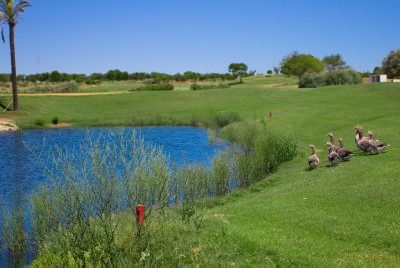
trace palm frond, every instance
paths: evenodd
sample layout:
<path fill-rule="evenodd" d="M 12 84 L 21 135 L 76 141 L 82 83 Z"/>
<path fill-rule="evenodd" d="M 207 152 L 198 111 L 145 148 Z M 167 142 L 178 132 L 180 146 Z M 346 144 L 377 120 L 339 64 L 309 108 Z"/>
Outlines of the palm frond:
<path fill-rule="evenodd" d="M 4 29 L 4 25 L 3 23 L 1 30 L 1 37 L 4 44 L 5 42 Z"/>
<path fill-rule="evenodd" d="M 24 8 L 30 6 L 31 6 L 30 2 L 25 0 L 22 0 L 20 1 L 15 5 L 14 12 L 19 12 L 17 13 L 24 12 Z"/>

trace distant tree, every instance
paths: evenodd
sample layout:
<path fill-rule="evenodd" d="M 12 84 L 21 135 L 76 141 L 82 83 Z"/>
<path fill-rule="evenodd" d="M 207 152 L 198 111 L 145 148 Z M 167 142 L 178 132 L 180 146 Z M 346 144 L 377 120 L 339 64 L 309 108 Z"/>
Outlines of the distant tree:
<path fill-rule="evenodd" d="M 153 72 L 150 74 L 150 78 L 153 79 L 154 83 L 166 82 L 172 80 L 172 76 L 168 74 L 165 73 Z"/>
<path fill-rule="evenodd" d="M 276 75 L 280 74 L 279 73 L 279 67 L 275 67 L 277 66 L 273 67 L 273 70 Z"/>
<path fill-rule="evenodd" d="M 291 75 L 302 76 L 304 73 L 311 72 L 317 73 L 323 71 L 324 65 L 320 60 L 313 56 L 309 54 L 298 54 L 297 52 L 289 56 L 286 57 L 282 60 L 280 69 L 283 74 L 287 75 Z"/>
<path fill-rule="evenodd" d="M 240 83 L 242 83 L 242 76 L 245 75 L 248 69 L 248 67 L 246 64 L 242 63 L 231 63 L 228 67 L 229 72 L 232 73 L 233 76 L 238 77 L 239 77 Z"/>
<path fill-rule="evenodd" d="M 68 80 L 72 80 L 76 82 L 77 83 L 81 83 L 85 82 L 88 78 L 85 74 L 71 74 L 70 76 L 69 74 L 69 78 Z M 63 80 L 66 81 L 67 81 L 67 80 Z"/>
<path fill-rule="evenodd" d="M 334 54 L 327 56 L 323 57 L 322 62 L 324 63 L 325 67 L 328 72 L 344 69 L 348 68 L 348 67 L 340 54 Z"/>
<path fill-rule="evenodd" d="M 400 78 L 400 49 L 395 50 L 397 51 L 392 51 L 383 59 L 382 64 L 381 73 L 386 74 L 388 78 L 392 79 L 393 78 Z"/>
<path fill-rule="evenodd" d="M 373 74 L 380 74 L 381 72 L 381 67 L 377 66 L 373 69 Z"/>
<path fill-rule="evenodd" d="M 14 4 L 14 0 L 0 0 L 0 20 L 2 21 L 2 25 L 8 24 L 9 28 L 10 56 L 11 54 L 11 78 L 13 97 L 13 111 L 19 111 L 18 93 L 17 82 L 16 57 L 15 54 L 15 40 L 14 33 L 15 27 L 18 22 L 19 16 L 24 12 L 24 8 L 30 6 L 30 3 L 27 1 L 19 1 Z M 3 27 L 1 31 L 3 42 L 5 42 Z"/>
<path fill-rule="evenodd" d="M 267 72 L 268 76 L 270 76 L 274 73 L 273 72 L 270 68 Z"/>
<path fill-rule="evenodd" d="M 61 73 L 55 70 L 56 71 L 52 71 L 50 74 L 49 80 L 52 82 L 58 83 L 58 82 L 62 81 L 62 77 Z"/>
<path fill-rule="evenodd" d="M 108 80 L 111 80 L 113 83 L 116 79 L 117 81 L 118 75 L 119 72 L 120 74 L 120 71 L 116 69 L 117 70 L 110 70 L 105 74 L 105 78 Z"/>
<path fill-rule="evenodd" d="M 4 83 L 11 81 L 10 80 L 10 74 L 7 74 L 4 73 L 0 74 L 0 81 Z"/>
<path fill-rule="evenodd" d="M 197 80 L 199 79 L 200 75 L 201 74 L 191 71 L 187 71 L 183 73 L 184 80 L 198 81 Z"/>

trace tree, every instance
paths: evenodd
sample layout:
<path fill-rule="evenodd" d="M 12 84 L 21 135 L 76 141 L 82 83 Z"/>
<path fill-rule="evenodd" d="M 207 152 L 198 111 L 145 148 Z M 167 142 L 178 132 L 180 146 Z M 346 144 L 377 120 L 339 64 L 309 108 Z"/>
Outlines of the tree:
<path fill-rule="evenodd" d="M 317 73 L 323 71 L 324 65 L 320 60 L 309 54 L 299 54 L 296 52 L 291 55 L 287 56 L 282 60 L 280 69 L 282 74 L 289 75 L 295 75 L 299 77 L 308 72 L 312 72 Z"/>
<path fill-rule="evenodd" d="M 199 79 L 200 75 L 201 74 L 191 71 L 187 71 L 183 73 L 183 76 L 185 80 L 189 80 L 196 81 Z"/>
<path fill-rule="evenodd" d="M 325 65 L 326 70 L 329 72 L 348 68 L 348 67 L 340 54 L 331 54 L 333 55 L 325 56 L 322 60 L 322 61 Z"/>
<path fill-rule="evenodd" d="M 52 71 L 50 74 L 50 77 L 49 78 L 50 82 L 57 83 L 62 81 L 62 77 L 61 73 L 55 70 L 56 71 Z"/>
<path fill-rule="evenodd" d="M 30 3 L 27 1 L 19 1 L 14 4 L 14 0 L 0 0 L 0 19 L 2 22 L 2 27 L 7 23 L 9 27 L 9 40 L 10 44 L 11 64 L 11 79 L 13 95 L 13 110 L 18 112 L 19 108 L 18 98 L 17 79 L 16 63 L 15 50 L 15 46 L 14 29 L 18 21 L 20 15 L 24 12 L 24 8 L 30 6 Z M 2 28 L 2 36 L 3 42 L 5 42 L 4 33 Z"/>
<path fill-rule="evenodd" d="M 377 66 L 375 68 L 374 66 L 373 73 L 374 74 L 380 74 L 381 72 L 381 67 Z"/>
<path fill-rule="evenodd" d="M 267 72 L 267 75 L 270 76 L 274 73 L 273 72 L 270 68 Z"/>
<path fill-rule="evenodd" d="M 233 76 L 238 77 L 239 77 L 240 83 L 242 83 L 242 76 L 245 75 L 248 69 L 248 67 L 246 64 L 242 63 L 231 63 L 228 67 L 229 72 L 232 73 Z"/>
<path fill-rule="evenodd" d="M 400 77 L 400 49 L 395 50 L 397 51 L 392 51 L 383 59 L 382 64 L 381 73 L 386 74 L 387 74 L 387 77 L 391 79 Z"/>
<path fill-rule="evenodd" d="M 116 79 L 117 81 L 118 75 L 119 77 L 120 70 L 116 69 L 114 70 L 109 70 L 105 75 L 105 77 L 107 80 L 111 80 L 113 83 Z"/>

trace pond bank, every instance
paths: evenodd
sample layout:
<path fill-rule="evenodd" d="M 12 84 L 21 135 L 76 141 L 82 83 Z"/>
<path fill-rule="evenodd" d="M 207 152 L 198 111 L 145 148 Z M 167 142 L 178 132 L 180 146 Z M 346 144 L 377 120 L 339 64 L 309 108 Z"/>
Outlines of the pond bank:
<path fill-rule="evenodd" d="M 0 116 L 0 132 L 12 131 L 16 131 L 19 130 L 18 126 L 17 126 L 15 121 L 13 119 L 5 118 L 1 118 Z"/>

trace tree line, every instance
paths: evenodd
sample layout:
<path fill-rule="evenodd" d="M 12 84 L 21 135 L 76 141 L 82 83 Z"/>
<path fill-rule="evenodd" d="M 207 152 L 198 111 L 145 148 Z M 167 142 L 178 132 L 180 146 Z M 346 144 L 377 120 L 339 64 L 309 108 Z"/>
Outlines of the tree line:
<path fill-rule="evenodd" d="M 56 83 L 60 82 L 73 81 L 80 83 L 95 84 L 104 81 L 125 81 L 129 80 L 138 81 L 148 81 L 154 83 L 173 81 L 179 82 L 190 81 L 219 80 L 232 80 L 236 78 L 237 74 L 225 73 L 200 73 L 191 71 L 187 71 L 183 73 L 170 74 L 157 72 L 145 73 L 147 72 L 136 72 L 130 73 L 116 69 L 107 71 L 106 73 L 93 73 L 89 75 L 76 73 L 65 73 L 57 71 L 48 72 L 26 75 L 23 74 L 17 75 L 17 82 L 52 82 Z M 10 82 L 10 74 L 4 73 L 0 73 L 0 82 Z"/>

